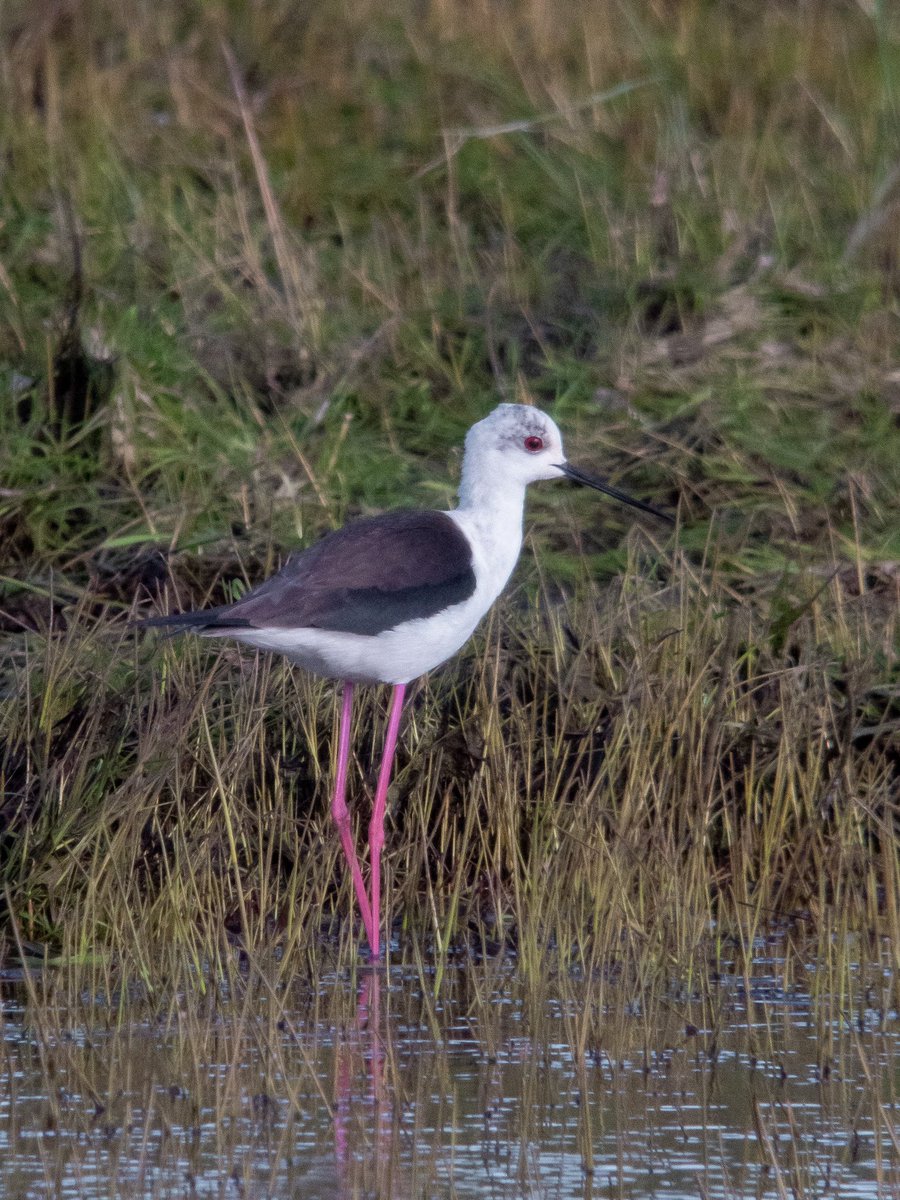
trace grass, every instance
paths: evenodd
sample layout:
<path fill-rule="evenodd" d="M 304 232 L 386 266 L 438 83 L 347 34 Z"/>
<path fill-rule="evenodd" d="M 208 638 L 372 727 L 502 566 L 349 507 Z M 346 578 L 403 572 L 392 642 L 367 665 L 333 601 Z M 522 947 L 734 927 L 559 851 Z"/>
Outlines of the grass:
<path fill-rule="evenodd" d="M 125 620 L 155 603 L 216 603 L 275 568 L 289 549 L 352 516 L 400 503 L 449 504 L 464 430 L 499 399 L 535 398 L 562 424 L 573 459 L 682 514 L 675 539 L 563 488 L 533 489 L 528 546 L 514 586 L 468 649 L 418 688 L 410 705 L 391 808 L 387 898 L 398 943 L 436 955 L 514 945 L 525 972 L 561 965 L 617 973 L 649 988 L 754 946 L 774 923 L 827 966 L 849 946 L 900 945 L 897 808 L 899 522 L 897 121 L 900 30 L 889 6 L 759 6 L 649 3 L 543 6 L 323 4 L 301 20 L 290 5 L 162 4 L 128 15 L 100 0 L 67 16 L 3 10 L 0 220 L 2 663 L 0 710 L 4 923 L 9 949 L 79 963 L 108 956 L 151 983 L 175 957 L 202 977 L 238 937 L 250 951 L 277 942 L 289 966 L 352 954 L 357 941 L 327 810 L 334 689 L 262 657 L 134 636 Z M 355 809 L 373 773 L 368 748 L 383 719 L 374 698 L 358 720 Z"/>

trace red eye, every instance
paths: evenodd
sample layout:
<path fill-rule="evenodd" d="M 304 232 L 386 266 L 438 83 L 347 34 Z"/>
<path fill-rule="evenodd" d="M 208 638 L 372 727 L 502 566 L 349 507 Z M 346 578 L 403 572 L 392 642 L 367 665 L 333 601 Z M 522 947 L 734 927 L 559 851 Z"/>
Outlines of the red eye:
<path fill-rule="evenodd" d="M 530 452 L 535 453 L 541 451 L 544 447 L 544 441 L 540 436 L 532 435 L 524 438 L 524 447 Z"/>

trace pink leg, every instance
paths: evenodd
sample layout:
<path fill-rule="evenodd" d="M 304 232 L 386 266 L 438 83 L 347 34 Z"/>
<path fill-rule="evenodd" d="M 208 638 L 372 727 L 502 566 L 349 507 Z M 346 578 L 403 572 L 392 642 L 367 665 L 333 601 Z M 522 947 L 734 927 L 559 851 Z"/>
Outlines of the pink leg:
<path fill-rule="evenodd" d="M 393 689 L 388 725 L 369 831 L 371 890 L 372 935 L 369 940 L 373 956 L 378 956 L 380 945 L 380 864 L 382 848 L 384 843 L 384 825 L 387 794 L 397 740 L 406 684 L 396 684 Z"/>
<path fill-rule="evenodd" d="M 350 733 L 354 685 L 346 681 L 343 688 L 338 754 L 334 792 L 332 802 L 332 816 L 337 825 L 344 853 L 350 867 L 354 888 L 369 944 L 373 946 L 373 935 L 377 946 L 377 926 L 373 932 L 372 913 L 362 874 L 355 851 L 349 811 L 346 801 L 346 788 L 348 765 L 350 753 Z"/>

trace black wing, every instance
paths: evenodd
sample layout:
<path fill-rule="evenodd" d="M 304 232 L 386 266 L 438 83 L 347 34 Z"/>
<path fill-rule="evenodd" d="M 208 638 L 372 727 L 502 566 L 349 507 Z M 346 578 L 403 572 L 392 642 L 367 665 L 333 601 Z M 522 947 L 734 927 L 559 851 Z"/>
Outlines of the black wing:
<path fill-rule="evenodd" d="M 470 544 L 456 523 L 443 512 L 398 510 L 380 516 L 357 520 L 323 538 L 319 543 L 291 557 L 280 571 L 231 605 L 147 620 L 141 624 L 224 633 L 257 628 L 313 628 L 374 636 L 413 618 L 429 617 L 472 596 L 476 586 Z"/>

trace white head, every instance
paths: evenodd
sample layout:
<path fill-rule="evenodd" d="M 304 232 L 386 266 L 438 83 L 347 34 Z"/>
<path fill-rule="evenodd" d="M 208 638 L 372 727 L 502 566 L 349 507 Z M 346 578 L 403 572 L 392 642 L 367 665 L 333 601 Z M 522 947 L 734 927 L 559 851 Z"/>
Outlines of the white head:
<path fill-rule="evenodd" d="M 524 488 L 527 484 L 537 480 L 560 478 L 565 460 L 560 431 L 552 419 L 539 409 L 525 405 L 505 403 L 498 406 L 488 416 L 471 427 L 466 437 L 461 494 L 468 484 L 480 487 L 489 479 L 495 487 Z"/>
<path fill-rule="evenodd" d="M 506 494 L 513 501 L 522 495 L 527 484 L 535 481 L 565 477 L 602 492 L 624 503 L 671 522 L 672 517 L 583 472 L 566 461 L 559 428 L 547 414 L 531 406 L 505 403 L 498 406 L 488 416 L 471 427 L 466 437 L 460 492 L 461 506 L 480 505 L 488 497 Z"/>

